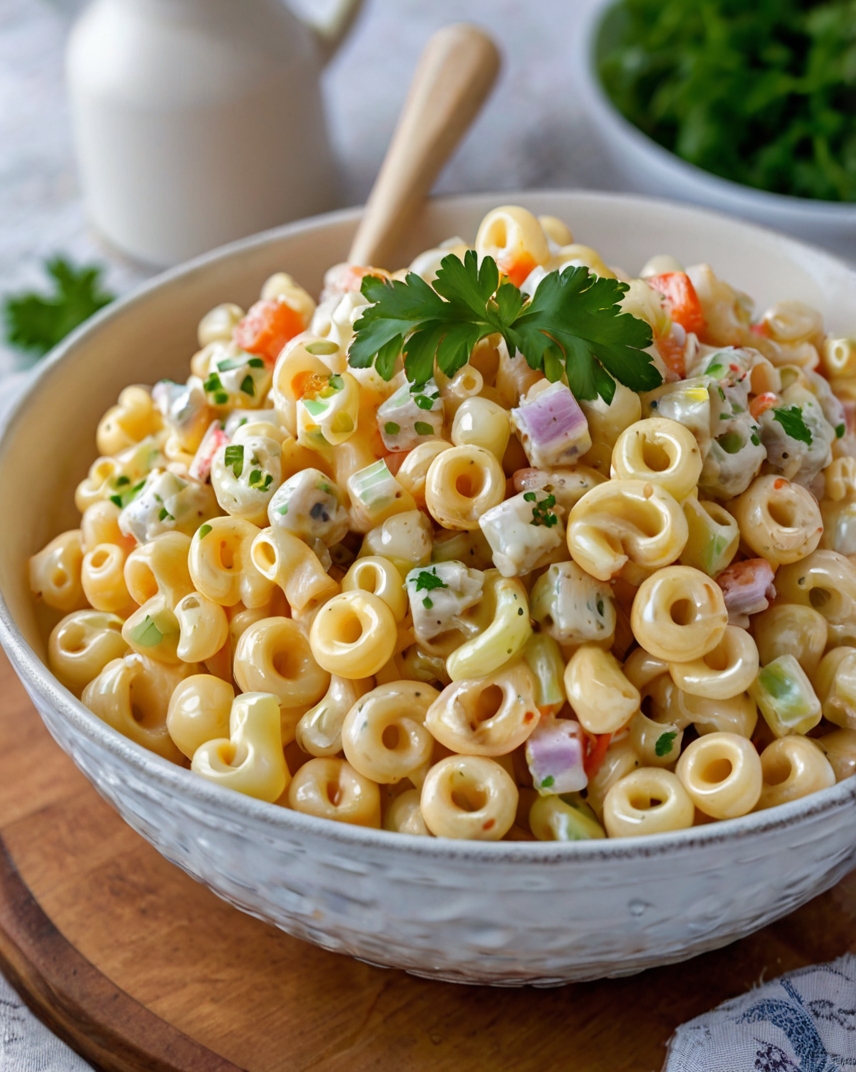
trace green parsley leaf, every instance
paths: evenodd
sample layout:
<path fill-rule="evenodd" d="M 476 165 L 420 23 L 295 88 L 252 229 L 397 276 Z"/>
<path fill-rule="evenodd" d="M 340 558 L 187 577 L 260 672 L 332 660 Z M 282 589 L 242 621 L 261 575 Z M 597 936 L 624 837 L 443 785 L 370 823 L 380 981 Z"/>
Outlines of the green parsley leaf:
<path fill-rule="evenodd" d="M 553 775 L 549 775 L 541 781 L 541 788 L 549 788 L 554 785 L 555 779 Z"/>
<path fill-rule="evenodd" d="M 433 376 L 435 364 L 451 378 L 467 361 L 479 339 L 500 332 L 513 356 L 519 350 L 529 365 L 557 381 L 564 373 L 576 398 L 592 399 L 599 395 L 610 403 L 615 391 L 615 379 L 636 391 L 652 390 L 663 381 L 646 349 L 652 344 L 652 333 L 647 323 L 621 311 L 619 303 L 628 286 L 616 280 L 597 277 L 581 266 L 547 274 L 530 300 L 508 281 L 499 286 L 499 269 L 489 255 L 479 264 L 475 251 L 468 250 L 463 260 L 451 254 L 443 258 L 433 288 L 412 272 L 402 281 L 365 276 L 360 289 L 370 303 L 355 325 L 355 335 L 349 351 L 349 363 L 358 369 L 374 366 L 383 379 L 390 379 L 402 354 L 407 377 L 413 384 L 424 385 Z"/>
<path fill-rule="evenodd" d="M 206 523 L 201 526 L 198 532 L 199 539 L 204 539 L 212 530 L 212 526 Z"/>
<path fill-rule="evenodd" d="M 532 519 L 530 525 L 536 526 L 554 527 L 558 522 L 558 518 L 551 508 L 556 505 L 556 499 L 554 495 L 549 495 L 544 499 L 535 503 L 532 507 Z M 531 494 L 535 493 L 524 493 L 524 498 Z"/>
<path fill-rule="evenodd" d="M 571 390 L 577 399 L 593 399 L 598 395 L 610 404 L 615 392 L 615 380 L 635 391 L 650 391 L 663 383 L 650 355 L 643 351 L 652 344 L 652 333 L 647 323 L 621 311 L 618 302 L 629 287 L 619 281 L 593 275 L 585 267 L 572 267 L 545 275 L 532 298 L 508 329 L 508 337 L 515 348 L 520 350 L 532 368 L 543 369 L 550 379 L 558 379 L 558 362 L 563 362 Z"/>
<path fill-rule="evenodd" d="M 214 400 L 215 404 L 220 405 L 224 405 L 228 403 L 229 399 L 228 393 L 224 391 L 219 391 L 214 394 Z"/>
<path fill-rule="evenodd" d="M 203 385 L 204 390 L 209 394 L 222 389 L 222 384 L 217 372 L 211 372 L 204 382 Z"/>
<path fill-rule="evenodd" d="M 841 438 L 845 435 L 846 429 L 845 423 L 840 423 L 842 424 L 837 425 L 835 429 L 836 438 Z"/>
<path fill-rule="evenodd" d="M 430 423 L 419 421 L 414 422 L 414 429 L 417 434 L 423 436 L 434 435 L 434 428 Z"/>
<path fill-rule="evenodd" d="M 787 435 L 795 440 L 803 442 L 811 446 L 813 439 L 811 431 L 805 423 L 802 411 L 799 406 L 795 405 L 788 408 L 776 408 L 772 410 L 773 417 L 782 427 Z"/>
<path fill-rule="evenodd" d="M 265 364 L 264 359 L 257 357 L 252 357 L 246 362 L 249 367 L 254 368 L 264 368 Z"/>
<path fill-rule="evenodd" d="M 118 488 L 130 484 L 130 478 L 125 475 L 121 475 L 115 479 L 115 486 Z"/>
<path fill-rule="evenodd" d="M 115 504 L 119 509 L 123 509 L 123 505 L 122 496 L 118 494 L 114 494 L 109 497 L 111 502 Z"/>
<path fill-rule="evenodd" d="M 240 445 L 230 445 L 226 447 L 224 457 L 224 463 L 227 468 L 231 468 L 235 479 L 240 478 L 243 470 L 244 456 L 244 446 Z"/>
<path fill-rule="evenodd" d="M 677 732 L 673 731 L 664 733 L 658 737 L 655 746 L 655 753 L 657 757 L 664 757 L 672 751 L 674 741 L 677 736 Z"/>
<path fill-rule="evenodd" d="M 427 609 L 432 609 L 434 605 L 430 597 L 426 596 L 423 600 L 423 606 Z"/>
<path fill-rule="evenodd" d="M 387 435 L 393 436 L 399 434 L 401 430 L 400 425 L 395 422 L 389 421 L 384 424 L 384 430 Z"/>
<path fill-rule="evenodd" d="M 255 394 L 255 388 L 254 381 L 251 375 L 248 374 L 243 380 L 241 384 L 240 390 L 244 393 L 253 398 Z"/>
<path fill-rule="evenodd" d="M 754 430 L 750 436 L 750 442 L 755 446 L 760 446 L 761 441 L 756 432 Z"/>
<path fill-rule="evenodd" d="M 167 509 L 166 507 L 162 507 L 162 508 L 159 512 L 158 519 L 162 522 L 167 520 L 174 521 L 175 519 Z"/>
<path fill-rule="evenodd" d="M 101 283 L 102 269 L 96 266 L 74 267 L 64 257 L 58 256 L 46 262 L 45 267 L 54 287 L 51 294 L 26 293 L 5 297 L 2 308 L 7 343 L 15 348 L 41 356 L 61 341 L 66 335 L 100 309 L 112 301 L 114 296 L 103 288 Z"/>
<path fill-rule="evenodd" d="M 417 574 L 415 588 L 416 592 L 423 591 L 430 591 L 449 587 L 435 572 L 424 570 Z"/>

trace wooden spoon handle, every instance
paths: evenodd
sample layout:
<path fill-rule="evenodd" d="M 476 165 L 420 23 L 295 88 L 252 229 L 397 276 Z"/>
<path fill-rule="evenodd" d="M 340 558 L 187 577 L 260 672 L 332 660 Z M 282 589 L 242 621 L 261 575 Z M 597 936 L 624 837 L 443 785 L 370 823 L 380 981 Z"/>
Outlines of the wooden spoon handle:
<path fill-rule="evenodd" d="M 366 266 L 383 266 L 412 219 L 448 158 L 480 109 L 494 83 L 500 64 L 500 56 L 494 43 L 482 30 L 464 23 L 447 26 L 431 37 L 420 59 L 400 118 L 351 247 L 349 262 Z"/>

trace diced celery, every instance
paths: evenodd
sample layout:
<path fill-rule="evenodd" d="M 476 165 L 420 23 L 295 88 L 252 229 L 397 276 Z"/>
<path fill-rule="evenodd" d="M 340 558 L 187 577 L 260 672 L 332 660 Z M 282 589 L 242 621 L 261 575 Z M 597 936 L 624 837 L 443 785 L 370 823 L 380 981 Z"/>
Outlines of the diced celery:
<path fill-rule="evenodd" d="M 749 690 L 771 730 L 778 737 L 794 734 L 805 734 L 817 725 L 821 718 L 821 704 L 807 676 L 793 654 L 785 654 L 777 658 L 760 670 L 755 681 Z"/>
<path fill-rule="evenodd" d="M 564 795 L 539 797 L 532 805 L 529 814 L 530 829 L 536 838 L 543 841 L 574 841 L 605 838 L 605 832 L 589 807 L 582 802 L 570 804 Z"/>
<path fill-rule="evenodd" d="M 565 661 L 556 640 L 544 633 L 532 634 L 523 651 L 524 658 L 535 676 L 536 682 L 536 703 L 539 708 L 564 703 L 566 696 L 562 685 L 565 666 Z"/>

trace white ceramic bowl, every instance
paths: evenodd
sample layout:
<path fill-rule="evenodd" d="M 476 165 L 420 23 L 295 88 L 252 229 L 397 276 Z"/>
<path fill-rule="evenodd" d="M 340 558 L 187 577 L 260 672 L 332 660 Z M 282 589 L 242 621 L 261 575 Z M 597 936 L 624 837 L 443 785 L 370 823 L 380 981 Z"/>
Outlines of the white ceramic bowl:
<path fill-rule="evenodd" d="M 630 189 L 646 194 L 683 200 L 728 212 L 824 246 L 850 259 L 856 259 L 856 204 L 816 200 L 767 192 L 722 178 L 685 161 L 650 138 L 620 113 L 604 89 L 598 71 L 598 59 L 614 5 L 611 0 L 590 10 L 578 39 L 580 52 L 577 58 L 585 109 L 602 140 L 615 170 Z"/>
<path fill-rule="evenodd" d="M 856 863 L 856 778 L 803 800 L 763 813 L 666 836 L 582 843 L 471 843 L 412 837 L 336 824 L 265 804 L 210 784 L 134 745 L 101 722 L 59 684 L 43 665 L 44 645 L 25 581 L 25 559 L 61 529 L 74 525 L 73 489 L 94 456 L 95 422 L 125 384 L 185 375 L 200 315 L 223 299 L 249 304 L 268 273 L 285 268 L 312 289 L 319 286 L 324 268 L 345 256 L 358 214 L 350 211 L 292 225 L 233 245 L 162 277 L 103 312 L 56 350 L 15 412 L 0 445 L 0 638 L 51 733 L 119 813 L 169 859 L 233 904 L 306 940 L 374 962 L 444 979 L 501 984 L 545 984 L 636 972 L 720 946 L 788 912 L 834 883 Z M 820 308 L 833 331 L 854 329 L 856 274 L 829 256 L 777 235 L 709 212 L 650 200 L 579 193 L 529 194 L 459 198 L 433 203 L 412 236 L 411 253 L 451 234 L 473 235 L 484 212 L 509 200 L 567 219 L 581 240 L 600 249 L 607 260 L 637 271 L 652 253 L 669 251 L 687 264 L 706 259 L 729 280 L 764 301 L 798 297 Z"/>

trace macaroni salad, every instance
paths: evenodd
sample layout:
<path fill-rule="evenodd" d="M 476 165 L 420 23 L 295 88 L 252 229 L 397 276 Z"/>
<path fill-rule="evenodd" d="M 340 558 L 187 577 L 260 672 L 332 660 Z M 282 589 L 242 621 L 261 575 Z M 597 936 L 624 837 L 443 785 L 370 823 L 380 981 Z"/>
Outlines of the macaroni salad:
<path fill-rule="evenodd" d="M 47 650 L 52 671 L 96 715 L 127 738 L 220 786 L 318 817 L 411 834 L 453 838 L 571 840 L 658 833 L 740 816 L 805 796 L 856 773 L 856 339 L 828 338 L 816 310 L 785 300 L 756 318 L 751 301 L 703 264 L 689 268 L 658 254 L 633 278 L 606 263 L 556 219 L 505 206 L 483 219 L 473 249 L 457 238 L 422 254 L 402 273 L 342 264 L 328 271 L 319 304 L 285 273 L 272 276 L 249 311 L 224 303 L 203 316 L 187 381 L 128 386 L 96 429 L 99 455 L 75 493 L 81 527 L 58 535 L 28 563 L 32 593 L 56 612 Z"/>

